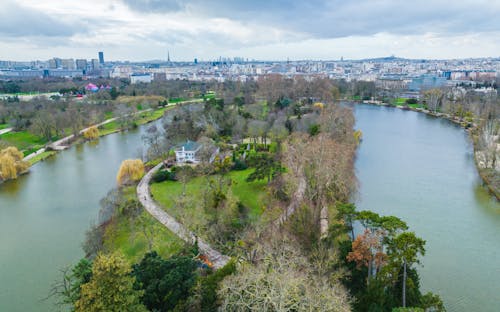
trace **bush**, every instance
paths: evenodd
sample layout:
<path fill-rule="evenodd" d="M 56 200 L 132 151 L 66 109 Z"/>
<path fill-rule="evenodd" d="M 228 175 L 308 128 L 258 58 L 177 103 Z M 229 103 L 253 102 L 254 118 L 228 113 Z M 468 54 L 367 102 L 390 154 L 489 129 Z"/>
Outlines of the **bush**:
<path fill-rule="evenodd" d="M 152 179 L 154 183 L 159 183 L 165 181 L 176 181 L 176 177 L 175 173 L 167 170 L 162 170 L 157 172 L 153 175 Z"/>
<path fill-rule="evenodd" d="M 232 167 L 232 170 L 241 171 L 241 170 L 245 170 L 249 167 L 248 166 L 245 161 L 243 161 L 239 159 L 235 159 L 234 163 Z"/>
<path fill-rule="evenodd" d="M 418 100 L 414 98 L 410 98 L 405 100 L 406 104 L 418 104 Z"/>

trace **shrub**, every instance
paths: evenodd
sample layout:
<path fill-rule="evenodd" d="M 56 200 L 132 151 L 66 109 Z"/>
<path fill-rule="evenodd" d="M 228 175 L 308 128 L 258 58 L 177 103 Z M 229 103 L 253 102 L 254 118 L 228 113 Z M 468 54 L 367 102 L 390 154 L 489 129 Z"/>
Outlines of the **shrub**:
<path fill-rule="evenodd" d="M 232 170 L 241 171 L 239 170 L 244 170 L 248 168 L 248 166 L 245 161 L 243 161 L 239 159 L 235 159 L 234 163 L 232 167 Z"/>
<path fill-rule="evenodd" d="M 176 181 L 176 177 L 175 172 L 173 172 L 166 170 L 162 170 L 157 172 L 153 175 L 152 179 L 154 183 L 159 183 L 165 181 Z"/>

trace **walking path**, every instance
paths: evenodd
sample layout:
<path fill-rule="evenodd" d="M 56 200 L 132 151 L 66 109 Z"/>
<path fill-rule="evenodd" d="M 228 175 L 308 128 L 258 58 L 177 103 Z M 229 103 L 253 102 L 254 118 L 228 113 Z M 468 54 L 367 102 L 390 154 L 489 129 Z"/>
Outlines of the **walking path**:
<path fill-rule="evenodd" d="M 7 128 L 0 130 L 0 135 L 7 133 L 12 131 L 12 128 Z"/>
<path fill-rule="evenodd" d="M 218 251 L 214 249 L 207 243 L 188 230 L 180 223 L 162 209 L 152 198 L 150 192 L 149 184 L 152 177 L 161 167 L 163 163 L 160 163 L 148 172 L 141 180 L 137 187 L 137 195 L 139 200 L 146 210 L 156 219 L 180 238 L 188 243 L 193 244 L 197 241 L 200 251 L 212 262 L 215 269 L 221 268 L 227 264 L 231 257 L 222 254 Z"/>
<path fill-rule="evenodd" d="M 50 149 L 58 151 L 68 148 L 68 146 L 66 143 L 70 142 L 75 136 L 72 134 L 48 145 Z M 118 117 L 114 117 L 106 120 L 100 123 L 90 126 L 79 131 L 79 134 L 82 134 L 90 128 L 96 126 L 94 127 L 99 127 L 106 124 L 110 123 L 118 119 Z M 48 148 L 41 148 L 35 152 L 26 156 L 23 160 L 27 161 L 36 156 L 46 151 Z M 180 104 L 196 103 L 204 101 L 201 99 L 195 99 L 171 104 L 171 106 L 176 106 Z M 8 129 L 0 130 L 0 135 L 8 132 L 12 130 L 11 128 Z M 140 114 L 151 110 L 153 109 L 146 109 L 133 114 Z"/>

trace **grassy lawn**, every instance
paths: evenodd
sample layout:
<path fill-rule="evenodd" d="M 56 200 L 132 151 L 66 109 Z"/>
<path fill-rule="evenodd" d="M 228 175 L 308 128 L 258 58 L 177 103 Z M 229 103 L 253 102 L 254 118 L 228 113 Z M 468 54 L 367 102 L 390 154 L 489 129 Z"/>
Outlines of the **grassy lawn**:
<path fill-rule="evenodd" d="M 255 220 L 263 213 L 267 200 L 267 182 L 263 180 L 262 181 L 246 182 L 245 179 L 251 173 L 253 169 L 249 169 L 241 171 L 231 171 L 228 175 L 232 180 L 231 188 L 232 192 L 244 206 L 249 209 L 249 216 L 251 220 Z M 175 206 L 175 201 L 182 193 L 183 186 L 181 182 L 166 181 L 161 183 L 153 183 L 151 186 L 151 192 L 155 200 L 159 203 L 170 213 L 175 217 L 181 219 L 185 215 L 186 211 L 179 211 Z M 187 196 L 194 201 L 190 208 L 196 210 L 196 215 L 203 218 L 208 218 L 203 208 L 203 192 L 207 187 L 207 181 L 205 177 L 196 177 L 187 184 L 186 190 Z"/>
<path fill-rule="evenodd" d="M 9 124 L 0 124 L 0 130 L 5 129 L 9 127 Z"/>
<path fill-rule="evenodd" d="M 30 159 L 29 160 L 28 162 L 32 165 L 40 161 L 45 160 L 45 159 L 54 155 L 58 153 L 54 151 L 46 151 Z"/>
<path fill-rule="evenodd" d="M 140 261 L 145 253 L 149 251 L 149 244 L 147 236 L 143 233 L 146 227 L 148 235 L 153 235 L 152 249 L 158 252 L 162 257 L 167 258 L 180 251 L 185 243 L 177 237 L 149 214 L 143 208 L 140 214 L 137 218 L 132 218 L 121 215 L 116 218 L 107 226 L 104 238 L 105 250 L 112 251 L 119 251 L 132 263 L 136 263 Z M 128 197 L 135 197 L 135 186 L 126 190 Z"/>
<path fill-rule="evenodd" d="M 37 136 L 32 134 L 27 131 L 21 131 L 19 132 L 11 132 L 1 135 L 0 139 L 6 142 L 10 145 L 17 147 L 19 150 L 31 152 L 32 150 L 36 150 L 43 147 L 47 142 L 44 138 Z"/>
<path fill-rule="evenodd" d="M 117 122 L 116 121 L 112 121 L 99 127 L 99 136 L 102 136 L 110 134 L 116 132 L 120 130 L 120 128 Z"/>

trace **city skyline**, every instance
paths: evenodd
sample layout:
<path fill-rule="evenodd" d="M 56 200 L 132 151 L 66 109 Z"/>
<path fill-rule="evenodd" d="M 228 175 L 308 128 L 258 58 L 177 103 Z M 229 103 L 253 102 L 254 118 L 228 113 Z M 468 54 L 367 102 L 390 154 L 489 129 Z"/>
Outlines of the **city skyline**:
<path fill-rule="evenodd" d="M 451 4 L 446 1 L 421 1 L 418 5 L 387 1 L 378 2 L 370 1 L 345 2 L 335 1 L 263 1 L 251 2 L 219 0 L 208 3 L 199 0 L 177 1 L 140 0 L 104 1 L 89 0 L 85 2 L 64 1 L 5 0 L 0 17 L 0 59 L 13 61 L 46 60 L 53 57 L 70 58 L 94 58 L 97 51 L 104 51 L 108 60 L 124 61 L 166 60 L 168 50 L 172 61 L 212 60 L 222 55 L 262 60 L 315 60 L 360 59 L 393 55 L 413 59 L 456 59 L 500 56 L 500 43 L 494 40 L 500 33 L 500 22 L 495 18 L 500 12 L 500 4 L 483 1 L 462 1 Z"/>

